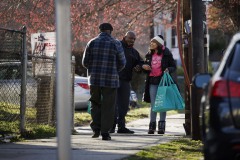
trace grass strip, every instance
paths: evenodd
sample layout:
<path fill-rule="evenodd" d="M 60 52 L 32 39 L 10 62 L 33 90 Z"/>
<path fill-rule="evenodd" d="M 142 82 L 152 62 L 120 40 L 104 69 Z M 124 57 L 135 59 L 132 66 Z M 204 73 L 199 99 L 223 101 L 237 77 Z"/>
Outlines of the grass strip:
<path fill-rule="evenodd" d="M 192 140 L 188 138 L 179 138 L 181 139 L 174 140 L 168 143 L 160 144 L 156 146 L 148 148 L 137 153 L 136 154 L 126 158 L 121 159 L 123 160 L 196 160 L 203 159 L 203 155 L 202 150 L 203 145 L 202 145 L 201 141 L 198 141 Z"/>

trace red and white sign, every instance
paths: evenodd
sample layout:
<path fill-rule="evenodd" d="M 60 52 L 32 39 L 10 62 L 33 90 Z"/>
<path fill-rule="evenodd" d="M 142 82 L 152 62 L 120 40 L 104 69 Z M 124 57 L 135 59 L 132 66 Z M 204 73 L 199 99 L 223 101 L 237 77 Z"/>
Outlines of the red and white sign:
<path fill-rule="evenodd" d="M 55 57 L 56 49 L 56 33 L 54 32 L 47 32 L 45 33 L 37 33 L 31 34 L 31 40 L 32 54 L 38 56 L 44 56 Z"/>

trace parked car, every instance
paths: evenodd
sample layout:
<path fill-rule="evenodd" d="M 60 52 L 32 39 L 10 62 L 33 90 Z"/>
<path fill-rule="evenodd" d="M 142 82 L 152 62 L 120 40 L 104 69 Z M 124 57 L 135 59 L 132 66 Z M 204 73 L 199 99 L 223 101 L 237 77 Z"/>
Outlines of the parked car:
<path fill-rule="evenodd" d="M 0 102 L 4 102 L 6 103 L 20 105 L 21 81 L 21 62 L 1 62 L 0 65 L 1 70 L 0 71 Z M 87 108 L 87 104 L 90 97 L 90 93 L 89 88 L 86 77 L 82 77 L 77 75 L 75 76 L 74 89 L 74 98 L 75 108 L 78 109 L 82 109 Z M 26 105 L 29 107 L 34 107 L 37 100 L 37 83 L 38 85 L 37 79 L 33 77 L 32 70 L 32 63 L 28 63 L 27 73 L 26 90 L 27 90 L 26 95 L 27 96 L 26 101 Z"/>
<path fill-rule="evenodd" d="M 193 83 L 196 87 L 205 89 L 202 98 L 200 111 L 200 117 L 202 128 L 202 136 L 204 147 L 204 156 L 206 160 L 211 160 L 240 159 L 240 62 L 239 64 L 240 56 L 240 32 L 234 35 L 225 52 L 220 65 L 212 77 L 210 74 L 199 74 L 194 77 L 194 81 Z"/>
<path fill-rule="evenodd" d="M 87 109 L 88 105 L 88 102 L 90 98 L 90 89 L 88 83 L 88 79 L 87 77 L 83 77 L 78 75 L 75 75 L 74 88 L 74 97 L 75 109 Z M 139 107 L 138 106 L 137 101 L 138 101 L 136 93 L 132 90 L 131 89 L 130 96 L 130 103 L 129 105 L 133 108 Z"/>
<path fill-rule="evenodd" d="M 90 89 L 88 83 L 88 79 L 87 77 L 83 77 L 78 75 L 75 75 L 74 86 L 74 97 L 75 109 L 86 109 L 87 107 L 90 96 Z"/>
<path fill-rule="evenodd" d="M 138 103 L 138 99 L 136 94 L 132 89 L 130 92 L 130 106 L 133 108 L 137 108 L 138 106 L 137 101 Z"/>
<path fill-rule="evenodd" d="M 0 71 L 0 93 L 1 93 L 0 97 L 0 101 L 3 102 L 11 104 L 20 105 L 21 85 L 21 70 L 20 72 L 21 66 L 21 62 L 11 61 L 7 61 L 9 62 L 1 62 L 0 65 L 1 70 Z M 26 89 L 26 106 L 31 107 L 35 106 L 35 105 L 37 98 L 37 80 L 33 78 L 32 73 L 32 69 L 30 61 L 28 64 L 27 70 Z"/>

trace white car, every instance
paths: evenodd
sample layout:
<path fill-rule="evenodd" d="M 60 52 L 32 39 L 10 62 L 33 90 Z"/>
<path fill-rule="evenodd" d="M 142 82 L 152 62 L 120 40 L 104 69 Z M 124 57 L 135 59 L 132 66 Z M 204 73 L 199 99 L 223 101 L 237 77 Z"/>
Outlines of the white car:
<path fill-rule="evenodd" d="M 1 70 L 0 71 L 0 101 L 13 104 L 20 105 L 20 96 L 19 96 L 21 92 L 21 79 L 20 68 L 21 62 L 1 62 L 0 65 Z M 74 98 L 75 108 L 78 109 L 83 109 L 87 108 L 87 106 L 90 96 L 90 89 L 89 89 L 87 77 L 83 77 L 76 75 L 75 74 L 74 89 Z M 31 63 L 28 63 L 29 66 L 27 70 L 27 77 L 26 86 L 27 92 L 26 97 L 27 95 L 26 102 L 27 106 L 32 107 L 34 107 L 37 100 L 37 86 L 38 82 L 37 81 L 32 75 L 32 70 Z"/>
<path fill-rule="evenodd" d="M 88 83 L 88 79 L 87 77 L 83 77 L 78 75 L 75 75 L 74 86 L 74 97 L 75 109 L 86 109 L 87 107 L 90 96 L 90 89 Z"/>
<path fill-rule="evenodd" d="M 87 109 L 88 105 L 88 102 L 90 98 L 90 89 L 88 83 L 88 79 L 87 77 L 83 77 L 78 75 L 75 75 L 74 88 L 74 97 L 75 109 Z M 134 108 L 137 108 L 138 106 L 137 101 L 138 101 L 136 93 L 132 90 L 131 89 L 130 96 L 130 106 Z"/>

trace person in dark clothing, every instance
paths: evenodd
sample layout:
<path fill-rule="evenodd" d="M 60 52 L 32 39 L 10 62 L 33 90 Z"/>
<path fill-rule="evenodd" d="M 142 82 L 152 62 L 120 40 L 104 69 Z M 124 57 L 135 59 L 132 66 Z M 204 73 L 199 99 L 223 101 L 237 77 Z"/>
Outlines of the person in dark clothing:
<path fill-rule="evenodd" d="M 125 67 L 126 61 L 123 48 L 120 42 L 115 39 L 110 35 L 113 29 L 112 25 L 108 23 L 104 23 L 99 26 L 100 34 L 96 37 L 89 41 L 85 49 L 82 61 L 83 66 L 88 70 L 89 83 L 90 87 L 90 91 L 91 113 L 92 121 L 90 125 L 94 133 L 92 138 L 96 138 L 102 135 L 102 140 L 111 140 L 109 133 L 114 121 L 114 113 L 117 90 L 119 86 L 119 76 L 118 72 L 122 70 Z"/>
<path fill-rule="evenodd" d="M 111 130 L 110 129 L 110 133 L 114 133 L 115 131 L 116 125 L 118 125 L 118 128 L 117 133 L 128 133 L 132 134 L 135 133 L 127 128 L 126 129 L 125 121 L 125 117 L 128 111 L 129 106 L 130 88 L 130 83 L 132 79 L 132 74 L 133 70 L 140 73 L 143 62 L 143 61 L 140 56 L 139 52 L 134 48 L 133 47 L 136 37 L 135 33 L 131 31 L 130 31 L 125 34 L 125 35 L 122 41 L 121 42 L 124 49 L 124 51 L 126 59 L 126 64 L 125 68 L 121 71 L 119 72 L 120 86 L 117 90 L 117 97 L 115 109 L 115 119 L 114 124 Z"/>
<path fill-rule="evenodd" d="M 159 84 L 161 79 L 164 72 L 168 72 L 173 73 L 176 69 L 176 65 L 172 54 L 168 48 L 164 46 L 164 41 L 163 36 L 159 35 L 160 36 L 155 36 L 151 41 L 149 49 L 151 50 L 146 54 L 145 59 L 144 65 L 142 67 L 146 72 L 147 73 L 147 77 L 145 83 L 145 90 L 143 100 L 146 102 L 151 103 L 150 120 L 149 129 L 148 134 L 154 134 L 154 133 L 156 129 L 156 121 L 157 113 L 152 111 L 152 110 L 154 106 L 158 87 Z M 165 123 L 166 116 L 166 112 L 160 112 L 160 119 L 158 122 L 158 134 L 164 134 L 165 132 L 166 121 Z"/>

